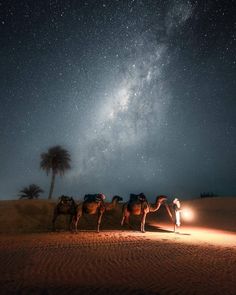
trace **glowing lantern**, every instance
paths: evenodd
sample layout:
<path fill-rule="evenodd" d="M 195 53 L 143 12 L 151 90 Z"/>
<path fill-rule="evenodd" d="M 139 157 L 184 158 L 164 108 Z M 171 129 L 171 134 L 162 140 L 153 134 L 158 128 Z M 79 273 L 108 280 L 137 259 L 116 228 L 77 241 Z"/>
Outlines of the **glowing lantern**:
<path fill-rule="evenodd" d="M 192 221 L 194 218 L 194 214 L 192 210 L 188 208 L 185 208 L 181 210 L 181 215 L 184 220 L 188 221 Z"/>

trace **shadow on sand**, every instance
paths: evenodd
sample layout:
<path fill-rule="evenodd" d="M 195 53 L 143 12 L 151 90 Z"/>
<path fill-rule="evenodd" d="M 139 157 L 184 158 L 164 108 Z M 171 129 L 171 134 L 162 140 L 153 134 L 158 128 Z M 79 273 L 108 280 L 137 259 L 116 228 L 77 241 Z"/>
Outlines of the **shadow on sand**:
<path fill-rule="evenodd" d="M 146 224 L 145 227 L 146 232 L 164 233 L 169 233 L 173 234 L 174 232 L 174 231 L 166 229 L 161 227 L 155 226 L 148 224 Z M 133 231 L 137 232 L 138 230 L 140 233 L 140 230 L 138 226 L 131 226 L 133 225 L 129 226 L 126 225 L 121 228 L 122 231 L 128 231 L 133 232 Z M 180 235 L 190 235 L 192 234 L 186 233 L 177 233 Z M 118 228 L 117 229 L 118 231 Z"/>
<path fill-rule="evenodd" d="M 154 226 L 147 224 L 146 227 L 146 231 L 154 232 L 167 233 L 177 234 L 180 235 L 191 236 L 191 234 L 190 233 L 178 232 L 173 232 L 175 231 L 165 229 L 161 227 L 155 226 Z"/>
<path fill-rule="evenodd" d="M 191 236 L 191 234 L 189 233 L 175 232 L 175 234 L 180 235 Z"/>

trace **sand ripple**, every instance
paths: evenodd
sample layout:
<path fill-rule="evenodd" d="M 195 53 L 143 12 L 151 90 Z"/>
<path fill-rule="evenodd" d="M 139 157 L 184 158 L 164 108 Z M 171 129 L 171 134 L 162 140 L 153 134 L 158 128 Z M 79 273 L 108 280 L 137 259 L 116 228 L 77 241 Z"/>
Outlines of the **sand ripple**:
<path fill-rule="evenodd" d="M 1 236 L 0 251 L 0 276 L 1 289 L 0 294 L 139 294 L 184 294 L 188 295 L 195 294 L 236 294 L 235 288 L 236 284 L 236 250 L 229 247 L 222 248 L 205 245 L 190 245 L 165 239 L 154 240 L 148 239 L 146 235 L 131 233 L 118 232 L 105 232 L 100 234 L 85 232 L 77 234 L 62 233 L 21 235 L 15 236 Z"/>

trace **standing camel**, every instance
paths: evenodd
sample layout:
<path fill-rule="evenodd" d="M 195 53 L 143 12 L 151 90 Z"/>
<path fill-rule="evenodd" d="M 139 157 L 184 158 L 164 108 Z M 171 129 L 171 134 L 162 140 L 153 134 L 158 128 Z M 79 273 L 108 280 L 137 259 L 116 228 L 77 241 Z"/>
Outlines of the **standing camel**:
<path fill-rule="evenodd" d="M 102 194 L 96 194 L 92 195 L 85 195 L 84 200 L 77 208 L 76 213 L 74 217 L 72 222 L 73 222 L 75 229 L 76 233 L 77 232 L 79 219 L 85 214 L 87 214 L 92 215 L 97 213 L 98 214 L 97 225 L 97 232 L 101 231 L 100 230 L 100 226 L 102 218 L 103 215 L 105 211 L 109 211 L 115 208 L 118 202 L 123 200 L 120 196 L 114 196 L 111 203 L 106 203 L 104 202 L 105 196 Z"/>
<path fill-rule="evenodd" d="M 70 197 L 62 195 L 59 199 L 59 201 L 55 207 L 54 210 L 53 214 L 52 225 L 53 231 L 55 231 L 55 224 L 56 220 L 59 215 L 70 215 L 70 224 L 71 226 L 72 219 L 76 212 L 77 205 L 72 197 Z"/>
<path fill-rule="evenodd" d="M 130 215 L 140 215 L 142 216 L 141 221 L 141 232 L 145 233 L 145 225 L 146 217 L 148 213 L 157 211 L 163 203 L 164 207 L 165 206 L 168 213 L 172 220 L 172 215 L 168 206 L 166 203 L 167 197 L 165 196 L 157 196 L 156 198 L 156 202 L 153 204 L 149 204 L 146 198 L 143 194 L 137 195 L 130 194 L 131 197 L 129 201 L 123 205 L 123 209 L 122 211 L 123 215 L 121 223 L 121 226 L 123 226 L 125 220 L 128 225 L 129 225 L 129 219 Z"/>

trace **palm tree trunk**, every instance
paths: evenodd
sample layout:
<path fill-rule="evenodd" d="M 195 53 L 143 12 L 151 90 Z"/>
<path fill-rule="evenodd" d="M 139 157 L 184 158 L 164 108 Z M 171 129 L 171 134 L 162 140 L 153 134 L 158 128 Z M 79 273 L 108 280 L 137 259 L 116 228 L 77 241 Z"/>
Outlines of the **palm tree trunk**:
<path fill-rule="evenodd" d="M 48 199 L 51 199 L 52 198 L 53 188 L 54 190 L 55 178 L 56 174 L 53 172 L 52 171 L 52 176 L 50 188 Z"/>

